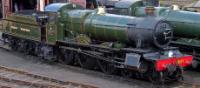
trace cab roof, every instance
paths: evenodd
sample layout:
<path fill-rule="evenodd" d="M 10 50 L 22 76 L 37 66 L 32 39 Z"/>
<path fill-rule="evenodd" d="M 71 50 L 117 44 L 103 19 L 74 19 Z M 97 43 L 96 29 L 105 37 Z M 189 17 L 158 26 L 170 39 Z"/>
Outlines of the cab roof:
<path fill-rule="evenodd" d="M 45 11 L 50 12 L 57 12 L 69 10 L 78 9 L 82 9 L 84 8 L 76 4 L 68 3 L 53 3 L 49 5 L 48 4 L 45 8 Z"/>
<path fill-rule="evenodd" d="M 64 6 L 70 4 L 68 3 L 54 3 L 49 5 L 48 4 L 45 8 L 45 11 L 55 12 L 59 12 L 57 11 L 59 10 Z"/>

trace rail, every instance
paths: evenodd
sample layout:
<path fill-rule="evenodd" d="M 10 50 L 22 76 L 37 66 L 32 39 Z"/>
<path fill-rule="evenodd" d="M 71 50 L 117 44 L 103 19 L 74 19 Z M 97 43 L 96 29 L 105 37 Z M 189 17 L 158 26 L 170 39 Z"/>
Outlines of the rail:
<path fill-rule="evenodd" d="M 3 66 L 0 66 L 0 87 L 7 88 L 17 88 L 16 86 L 20 87 L 24 87 L 26 88 L 26 87 L 30 88 L 28 87 L 39 88 L 98 88 L 90 85 L 87 85 L 79 83 L 67 81 L 63 81 L 47 77 L 37 75 L 27 72 L 11 68 Z"/>

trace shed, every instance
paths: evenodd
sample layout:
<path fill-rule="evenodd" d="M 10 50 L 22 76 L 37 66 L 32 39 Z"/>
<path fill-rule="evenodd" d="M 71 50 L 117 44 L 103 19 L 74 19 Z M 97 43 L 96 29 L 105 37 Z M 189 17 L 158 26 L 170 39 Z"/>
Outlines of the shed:
<path fill-rule="evenodd" d="M 127 8 L 135 7 L 148 6 L 152 6 L 152 4 L 151 3 L 140 0 L 122 0 L 116 3 L 115 4 L 115 8 L 119 8 L 124 9 L 122 8 L 126 9 L 124 8 L 128 9 Z"/>
<path fill-rule="evenodd" d="M 189 4 L 185 6 L 184 5 L 184 9 L 197 12 L 200 12 L 200 0 L 199 1 Z"/>

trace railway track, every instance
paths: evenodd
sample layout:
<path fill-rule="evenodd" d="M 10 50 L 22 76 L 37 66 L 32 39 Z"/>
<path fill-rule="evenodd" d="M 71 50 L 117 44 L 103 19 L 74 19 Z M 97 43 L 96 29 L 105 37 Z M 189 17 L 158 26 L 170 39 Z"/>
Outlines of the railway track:
<path fill-rule="evenodd" d="M 195 84 L 191 82 L 187 82 L 183 80 L 184 81 L 179 81 L 174 84 L 177 86 L 173 86 L 166 84 L 162 85 L 152 84 L 144 81 L 136 80 L 138 79 L 125 78 L 120 76 L 114 75 L 109 75 L 99 72 L 94 71 L 81 68 L 67 65 L 65 65 L 61 63 L 57 63 L 54 65 L 64 68 L 71 69 L 71 70 L 87 74 L 89 74 L 101 77 L 103 76 L 105 78 L 112 79 L 114 80 L 119 79 L 123 81 L 125 81 L 129 83 L 132 83 L 141 84 L 141 86 L 145 88 L 145 86 L 144 85 L 150 85 L 149 86 L 149 88 L 156 88 L 154 87 L 161 88 L 159 87 L 163 88 L 164 85 L 164 88 L 200 88 L 200 84 Z M 77 86 L 73 88 L 98 88 L 96 87 L 90 86 L 76 83 L 70 82 L 65 82 L 45 77 L 43 77 L 36 75 L 32 75 L 33 79 L 35 77 L 40 79 L 48 81 L 51 80 L 51 81 L 56 83 L 64 85 L 63 84 L 71 85 L 71 83 L 75 85 L 82 85 L 78 87 Z M 66 88 L 61 86 L 56 85 L 49 85 L 49 87 L 47 88 Z M 0 88 L 11 88 L 13 87 L 9 87 L 2 85 L 1 84 L 1 77 L 0 79 Z M 6 47 L 0 47 L 2 49 L 7 50 L 5 51 L 10 51 L 10 49 Z M 6 67 L 0 66 L 0 72 L 3 67 L 4 70 L 4 68 L 8 69 Z M 24 71 L 19 71 L 19 73 L 22 72 Z M 145 84 L 143 85 L 143 84 L 140 83 L 142 82 Z M 24 74 L 28 75 L 29 74 L 23 73 Z M 18 73 L 18 70 L 15 71 Z M 42 84 L 38 84 L 36 85 L 40 85 Z M 47 85 L 43 85 L 41 86 L 45 86 Z M 70 87 L 68 88 L 72 88 L 74 87 Z M 17 55 L 19 55 L 18 53 Z M 19 88 L 21 88 L 20 86 Z"/>
<path fill-rule="evenodd" d="M 4 66 L 0 66 L 0 88 L 98 88 L 93 86 L 92 86 L 79 83 L 72 82 L 66 81 L 62 81 L 55 79 L 47 77 L 37 75 L 33 74 L 23 71 L 11 68 L 6 67 Z"/>
<path fill-rule="evenodd" d="M 180 81 L 181 86 L 178 88 L 200 88 L 200 85 L 199 84 L 189 83 L 184 81 Z"/>
<path fill-rule="evenodd" d="M 89 70 L 85 69 L 72 66 L 60 64 L 61 63 L 57 63 L 57 67 L 58 66 L 69 69 L 73 69 L 73 71 L 81 72 L 87 74 L 89 74 L 97 76 L 106 78 L 115 80 L 119 80 L 119 78 L 122 82 L 123 81 L 130 83 L 130 84 L 133 83 L 142 87 L 147 88 L 200 88 L 200 84 L 196 84 L 191 82 L 187 82 L 183 80 L 181 80 L 177 82 L 173 83 L 173 81 L 171 84 L 171 82 L 164 84 L 157 84 L 149 83 L 148 81 L 134 78 L 126 78 L 116 75 L 110 75 L 99 72 Z M 150 86 L 145 86 L 145 85 L 149 85 Z"/>

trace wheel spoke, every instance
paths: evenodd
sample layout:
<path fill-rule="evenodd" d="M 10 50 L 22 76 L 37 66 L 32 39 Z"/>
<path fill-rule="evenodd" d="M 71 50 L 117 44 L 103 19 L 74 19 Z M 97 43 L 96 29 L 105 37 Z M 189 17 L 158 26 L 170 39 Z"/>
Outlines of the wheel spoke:
<path fill-rule="evenodd" d="M 116 70 L 116 69 L 113 64 L 110 63 L 102 60 L 97 60 L 98 65 L 101 71 L 107 74 L 113 74 Z"/>
<path fill-rule="evenodd" d="M 168 76 L 169 80 L 174 80 L 175 81 L 183 79 L 182 72 L 184 70 L 178 67 L 177 69 L 176 67 L 176 71 L 169 73 L 168 71 Z"/>
<path fill-rule="evenodd" d="M 74 56 L 73 58 L 74 54 L 71 50 L 71 52 L 69 51 L 65 51 L 64 54 L 64 59 L 63 60 L 65 64 L 70 65 L 74 63 Z"/>
<path fill-rule="evenodd" d="M 95 65 L 95 63 L 94 59 L 88 56 L 81 54 L 83 55 L 79 55 L 77 59 L 78 59 L 78 62 L 81 67 L 88 69 L 94 69 Z"/>
<path fill-rule="evenodd" d="M 164 82 L 163 73 L 162 72 L 158 72 L 154 69 L 151 69 L 150 73 L 149 71 L 149 79 L 152 83 L 159 84 Z"/>

